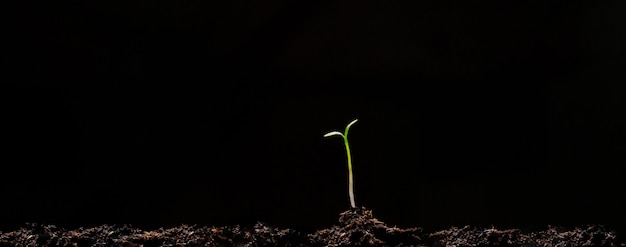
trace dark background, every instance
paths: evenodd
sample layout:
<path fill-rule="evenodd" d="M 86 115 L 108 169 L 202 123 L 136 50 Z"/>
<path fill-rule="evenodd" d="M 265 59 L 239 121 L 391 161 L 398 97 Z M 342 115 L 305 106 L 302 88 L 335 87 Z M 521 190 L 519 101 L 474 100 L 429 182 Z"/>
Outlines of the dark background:
<path fill-rule="evenodd" d="M 339 213 L 349 208 L 345 154 L 340 138 L 322 138 L 327 131 L 342 130 L 352 119 L 359 118 L 350 133 L 353 155 L 357 204 L 373 210 L 374 216 L 390 225 L 435 230 L 464 224 L 544 230 L 548 225 L 575 226 L 600 223 L 621 231 L 625 230 L 624 167 L 626 163 L 626 59 L 626 4 L 622 1 L 411 1 L 134 1 L 22 1 L 5 7 L 4 56 L 2 96 L 3 142 L 0 221 L 4 230 L 14 229 L 29 221 L 68 227 L 123 223 L 148 228 L 175 226 L 182 223 L 220 226 L 261 221 L 277 226 L 309 230 L 336 225 Z"/>

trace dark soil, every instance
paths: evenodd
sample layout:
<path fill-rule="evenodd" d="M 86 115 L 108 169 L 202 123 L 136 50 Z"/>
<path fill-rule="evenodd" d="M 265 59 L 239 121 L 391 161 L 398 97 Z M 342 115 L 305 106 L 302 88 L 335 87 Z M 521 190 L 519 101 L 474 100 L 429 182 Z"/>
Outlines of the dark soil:
<path fill-rule="evenodd" d="M 402 246 L 447 247 L 480 247 L 484 246 L 519 247 L 575 247 L 579 246 L 592 247 L 622 247 L 626 245 L 620 242 L 616 233 L 600 225 L 590 225 L 585 227 L 568 229 L 561 227 L 546 226 L 545 230 L 533 232 L 523 232 L 518 229 L 501 229 L 467 226 L 459 228 L 455 227 L 431 233 L 425 232 L 419 227 L 405 229 L 389 226 L 373 217 L 371 210 L 360 208 L 346 211 L 339 215 L 339 225 L 311 232 L 301 232 L 291 229 L 281 229 L 261 223 L 248 227 L 234 226 L 214 227 L 183 225 L 169 229 L 143 230 L 128 226 L 103 225 L 91 228 L 63 229 L 50 225 L 28 224 L 18 230 L 9 232 L 0 232 L 0 246 L 110 246 L 133 247 L 170 246 L 318 246 Z"/>

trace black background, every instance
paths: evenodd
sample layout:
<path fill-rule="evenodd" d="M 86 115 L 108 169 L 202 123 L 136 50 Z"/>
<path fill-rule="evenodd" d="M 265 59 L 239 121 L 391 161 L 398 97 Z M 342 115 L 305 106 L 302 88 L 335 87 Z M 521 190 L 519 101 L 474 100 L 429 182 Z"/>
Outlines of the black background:
<path fill-rule="evenodd" d="M 3 142 L 0 221 L 5 231 L 32 221 L 66 227 L 120 224 L 151 228 L 190 224 L 214 225 L 247 224 L 262 221 L 277 226 L 308 230 L 336 225 L 338 213 L 349 208 L 345 154 L 340 138 L 321 138 L 327 131 L 342 130 L 352 119 L 359 118 L 350 133 L 354 166 L 357 204 L 374 210 L 374 216 L 390 225 L 436 229 L 469 224 L 543 230 L 547 225 L 578 226 L 597 223 L 624 231 L 624 166 L 626 162 L 626 59 L 626 3 L 619 1 L 406 1 L 63 1 L 22 1 L 6 7 L 2 102 Z"/>

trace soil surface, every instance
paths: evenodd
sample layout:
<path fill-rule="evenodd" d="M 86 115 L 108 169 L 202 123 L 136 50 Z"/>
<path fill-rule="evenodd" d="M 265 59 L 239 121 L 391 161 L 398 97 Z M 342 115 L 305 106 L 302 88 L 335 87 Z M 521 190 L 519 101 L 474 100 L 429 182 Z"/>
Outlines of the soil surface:
<path fill-rule="evenodd" d="M 66 229 L 58 228 L 53 225 L 28 224 L 18 230 L 9 232 L 0 232 L 0 246 L 71 246 L 75 247 L 90 246 L 140 247 L 173 246 L 316 246 L 411 246 L 436 247 L 484 247 L 489 246 L 514 247 L 576 247 L 580 246 L 591 247 L 626 247 L 614 232 L 600 225 L 591 225 L 579 228 L 567 229 L 562 227 L 546 226 L 546 231 L 524 232 L 518 229 L 506 229 L 484 228 L 470 226 L 460 227 L 452 227 L 446 230 L 429 233 L 417 227 L 404 229 L 389 226 L 373 217 L 372 211 L 363 207 L 344 211 L 339 216 L 339 224 L 326 229 L 321 229 L 314 232 L 301 232 L 291 229 L 282 229 L 270 226 L 260 222 L 251 227 L 234 226 L 214 227 L 183 225 L 167 229 L 144 230 L 125 225 L 120 226 L 106 225 L 90 228 Z"/>

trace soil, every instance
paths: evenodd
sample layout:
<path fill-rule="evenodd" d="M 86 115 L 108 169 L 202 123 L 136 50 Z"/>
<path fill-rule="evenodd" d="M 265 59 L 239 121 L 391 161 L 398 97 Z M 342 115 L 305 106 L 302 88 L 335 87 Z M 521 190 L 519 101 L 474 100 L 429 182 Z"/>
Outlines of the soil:
<path fill-rule="evenodd" d="M 569 229 L 563 227 L 547 226 L 544 231 L 524 232 L 518 229 L 507 229 L 485 228 L 470 226 L 456 227 L 429 233 L 418 227 L 403 229 L 389 226 L 373 217 L 372 211 L 362 207 L 342 212 L 339 216 L 339 225 L 306 233 L 291 229 L 281 229 L 259 222 L 252 226 L 244 227 L 238 225 L 217 227 L 186 225 L 165 229 L 143 230 L 127 225 L 103 225 L 91 228 L 64 229 L 51 225 L 43 225 L 30 223 L 16 231 L 0 232 L 0 246 L 71 246 L 75 247 L 88 246 L 141 247 L 173 246 L 283 246 L 405 246 L 440 247 L 483 247 L 490 246 L 513 247 L 625 247 L 615 232 L 601 225 L 591 225 Z"/>

